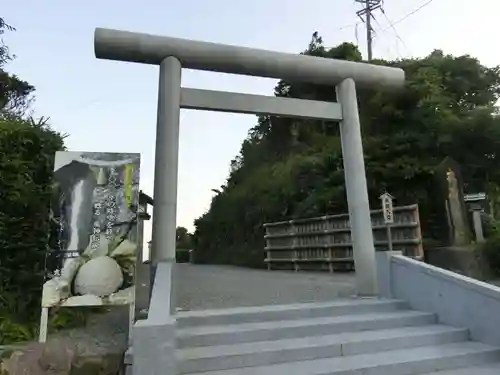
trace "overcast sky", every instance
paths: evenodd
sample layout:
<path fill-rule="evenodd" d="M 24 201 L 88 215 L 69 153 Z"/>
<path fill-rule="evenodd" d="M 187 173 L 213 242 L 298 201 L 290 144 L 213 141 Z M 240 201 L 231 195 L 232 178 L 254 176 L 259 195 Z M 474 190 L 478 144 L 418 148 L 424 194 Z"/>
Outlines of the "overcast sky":
<path fill-rule="evenodd" d="M 72 151 L 141 152 L 141 187 L 146 193 L 153 194 L 154 141 L 157 97 L 157 67 L 95 59 L 93 51 L 93 33 L 95 27 L 105 27 L 296 53 L 305 49 L 314 31 L 319 31 L 328 47 L 346 41 L 357 42 L 366 56 L 365 32 L 356 15 L 359 5 L 352 0 L 239 0 L 152 0 L 132 1 L 128 0 L 44 1 L 25 0 L 3 2 L 0 15 L 18 31 L 4 35 L 5 41 L 18 58 L 6 68 L 36 86 L 35 116 L 50 116 L 53 128 L 70 135 L 65 144 Z M 500 0 L 435 0 L 406 18 L 411 13 L 428 1 L 424 0 L 385 0 L 386 19 L 380 12 L 376 12 L 374 56 L 388 58 L 423 56 L 438 48 L 453 54 L 472 54 L 488 65 L 500 64 L 500 49 L 498 45 Z M 178 224 L 193 230 L 193 220 L 207 210 L 212 196 L 211 189 L 220 187 L 227 178 L 230 160 L 235 157 L 248 131 L 256 122 L 255 116 L 189 111 L 181 113 L 181 128 L 178 203 Z M 276 81 L 272 80 L 190 71 L 184 71 L 183 86 L 271 95 Z M 389 25 L 395 23 L 395 30 Z"/>

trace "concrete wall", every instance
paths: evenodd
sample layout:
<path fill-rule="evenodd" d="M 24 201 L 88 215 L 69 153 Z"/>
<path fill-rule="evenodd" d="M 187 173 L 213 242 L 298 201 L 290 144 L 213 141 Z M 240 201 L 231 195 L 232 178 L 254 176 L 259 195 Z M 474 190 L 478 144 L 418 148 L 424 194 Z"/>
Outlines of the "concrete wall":
<path fill-rule="evenodd" d="M 457 327 L 464 327 L 469 329 L 473 340 L 494 345 L 500 345 L 500 288 L 495 286 L 405 257 L 396 252 L 378 252 L 377 257 L 379 292 L 382 296 L 406 300 L 415 309 L 428 312 L 436 313 L 440 322 Z"/>

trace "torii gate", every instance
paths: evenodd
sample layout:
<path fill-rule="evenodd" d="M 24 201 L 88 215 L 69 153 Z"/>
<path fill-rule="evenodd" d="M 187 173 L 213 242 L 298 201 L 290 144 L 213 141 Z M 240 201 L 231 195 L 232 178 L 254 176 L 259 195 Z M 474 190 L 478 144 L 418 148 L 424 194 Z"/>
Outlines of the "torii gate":
<path fill-rule="evenodd" d="M 96 58 L 159 65 L 159 81 L 154 188 L 155 207 L 153 221 L 152 246 L 152 261 L 158 264 L 147 322 L 142 320 L 134 327 L 134 368 L 141 373 L 175 373 L 175 301 L 171 284 L 173 268 L 175 261 L 179 131 L 180 108 L 242 113 L 259 114 L 339 121 L 348 205 L 353 245 L 353 254 L 356 271 L 356 289 L 359 295 L 372 296 L 377 294 L 376 264 L 367 188 L 356 92 L 356 84 L 371 87 L 400 87 L 404 85 L 404 73 L 401 69 L 360 63 L 284 53 L 108 29 L 96 28 L 95 33 L 95 54 Z M 336 86 L 338 103 L 264 96 L 185 88 L 181 88 L 181 74 L 182 68 L 282 79 L 292 82 L 297 81 Z"/>
<path fill-rule="evenodd" d="M 175 262 L 175 240 L 178 166 L 179 116 L 181 108 L 241 113 L 262 114 L 339 121 L 345 174 L 345 181 L 352 233 L 357 291 L 360 295 L 376 295 L 375 254 L 371 224 L 355 84 L 372 87 L 401 87 L 404 83 L 404 73 L 402 69 L 353 62 L 277 52 L 108 29 L 96 28 L 95 33 L 95 54 L 96 58 L 159 65 L 159 83 L 154 184 L 155 205 L 152 236 L 153 260 L 160 262 Z M 283 79 L 293 82 L 298 81 L 320 84 L 336 85 L 338 103 L 294 99 L 185 88 L 181 87 L 181 68 Z"/>

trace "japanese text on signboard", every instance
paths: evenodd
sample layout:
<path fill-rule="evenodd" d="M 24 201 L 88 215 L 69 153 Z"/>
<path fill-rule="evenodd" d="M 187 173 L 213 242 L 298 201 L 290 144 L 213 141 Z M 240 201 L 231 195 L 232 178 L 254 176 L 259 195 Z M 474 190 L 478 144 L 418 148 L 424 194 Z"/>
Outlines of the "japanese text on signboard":
<path fill-rule="evenodd" d="M 116 211 L 117 207 L 116 202 L 116 197 L 112 192 L 106 199 L 106 238 L 109 240 L 113 239 L 113 228 L 117 218 Z M 111 168 L 109 176 L 108 183 L 113 189 L 111 191 L 113 192 L 116 187 L 117 183 L 116 179 L 117 177 L 117 173 L 115 168 Z"/>
<path fill-rule="evenodd" d="M 383 214 L 385 224 L 391 224 L 394 222 L 393 211 L 393 206 L 391 197 L 387 196 L 386 196 L 382 198 L 382 202 Z"/>

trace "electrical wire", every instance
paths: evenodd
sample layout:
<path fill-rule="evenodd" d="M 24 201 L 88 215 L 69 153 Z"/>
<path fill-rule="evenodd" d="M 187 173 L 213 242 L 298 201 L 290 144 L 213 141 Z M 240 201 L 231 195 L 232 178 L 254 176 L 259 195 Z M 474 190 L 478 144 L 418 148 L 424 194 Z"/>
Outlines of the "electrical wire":
<path fill-rule="evenodd" d="M 372 14 L 372 18 L 375 23 L 379 28 L 380 29 L 382 29 L 382 25 L 379 23 L 377 18 Z M 376 38 L 379 35 L 377 31 L 373 28 L 372 27 L 372 31 Z"/>
<path fill-rule="evenodd" d="M 429 0 L 427 1 L 417 8 L 404 16 L 391 24 L 392 25 L 382 30 L 383 31 L 385 31 L 404 21 L 424 8 L 432 3 L 435 0 Z"/>
<path fill-rule="evenodd" d="M 375 23 L 379 29 L 382 29 L 383 28 L 376 17 L 372 15 L 372 17 Z M 378 41 L 378 38 L 375 38 L 376 37 L 377 37 L 383 32 L 380 32 L 380 33 L 373 29 L 373 33 L 375 34 L 375 37 L 372 39 L 376 42 Z M 396 54 L 400 57 L 401 57 L 401 53 L 399 49 L 399 45 L 400 44 L 396 43 Z M 388 47 L 390 46 L 386 46 L 385 51 L 386 52 L 389 54 L 391 54 L 391 48 Z"/>
<path fill-rule="evenodd" d="M 336 31 L 339 31 L 351 28 L 356 27 L 361 23 L 359 22 L 352 24 L 343 26 L 337 29 Z"/>
<path fill-rule="evenodd" d="M 386 13 L 383 7 L 380 8 L 380 9 L 386 20 L 389 24 L 390 25 L 389 28 L 392 28 L 396 37 L 402 44 L 405 49 L 409 52 L 409 49 L 405 42 L 401 37 L 398 32 L 394 24 L 389 18 Z M 387 30 L 387 29 L 388 28 L 384 29 L 381 31 Z"/>

